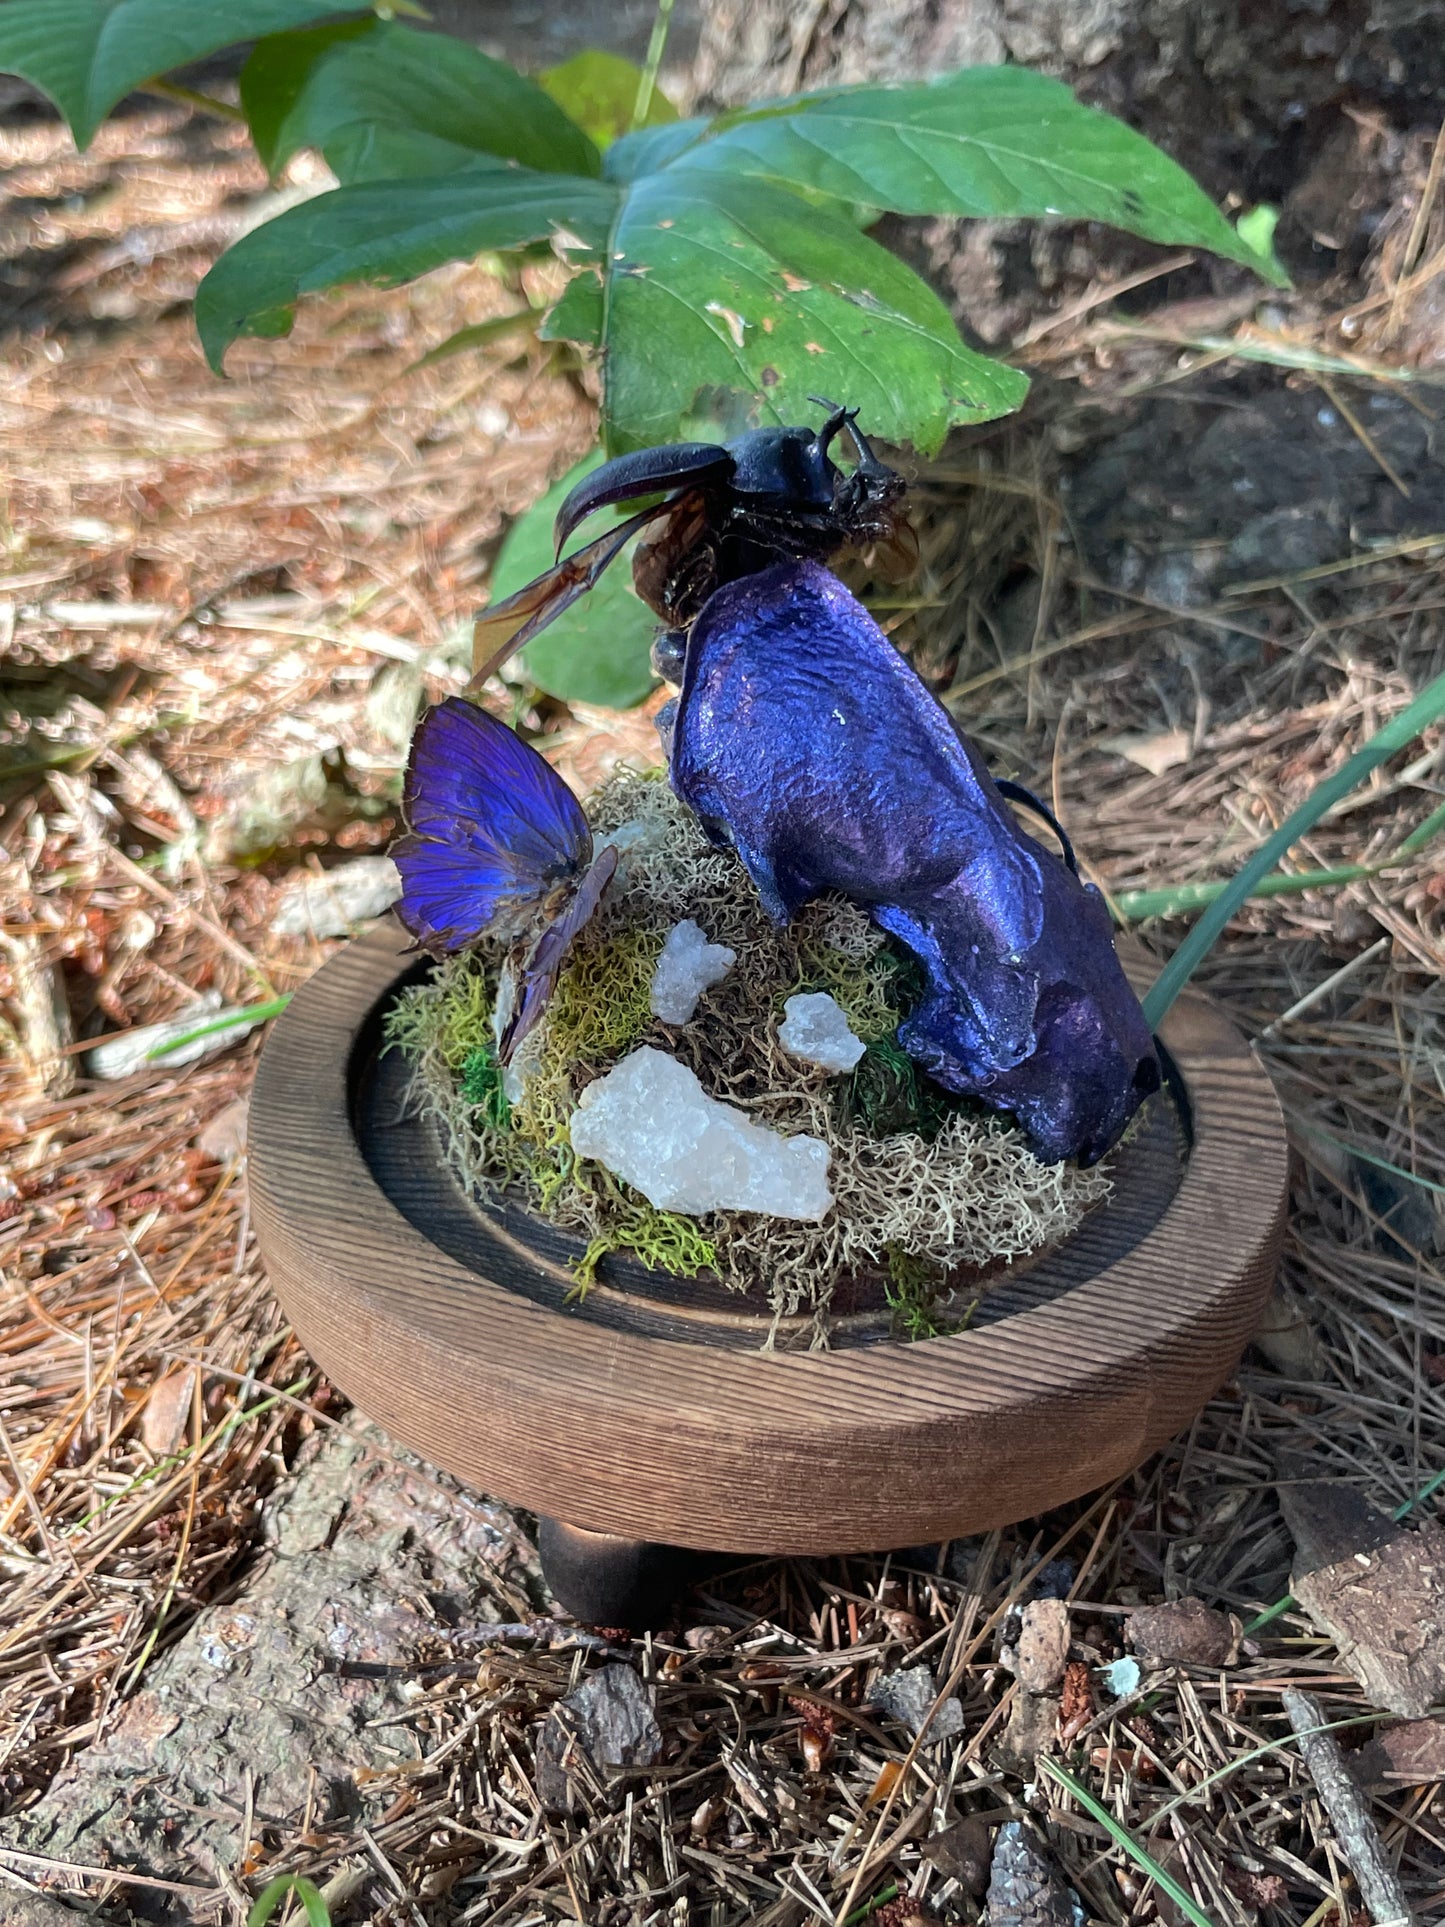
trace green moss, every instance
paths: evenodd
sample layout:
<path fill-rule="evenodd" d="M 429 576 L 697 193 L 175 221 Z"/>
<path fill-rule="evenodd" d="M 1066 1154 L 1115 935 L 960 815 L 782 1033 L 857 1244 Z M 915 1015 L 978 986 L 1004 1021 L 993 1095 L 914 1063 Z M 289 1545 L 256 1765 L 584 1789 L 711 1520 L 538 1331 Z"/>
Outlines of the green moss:
<path fill-rule="evenodd" d="M 894 973 L 888 952 L 880 950 L 866 960 L 858 960 L 822 941 L 799 943 L 800 977 L 784 994 L 779 1005 L 794 994 L 825 991 L 832 995 L 844 1012 L 851 1029 L 865 1044 L 894 1035 L 903 1009 L 891 995 Z"/>
<path fill-rule="evenodd" d="M 959 1103 L 935 1084 L 891 1037 L 871 1042 L 842 1089 L 844 1111 L 876 1139 L 908 1131 L 931 1143 Z"/>
<path fill-rule="evenodd" d="M 471 1052 L 462 1063 L 459 1082 L 464 1100 L 482 1113 L 485 1123 L 494 1130 L 507 1130 L 510 1126 L 510 1107 L 503 1085 L 503 1072 L 494 1047 L 488 1043 Z"/>
<path fill-rule="evenodd" d="M 569 1062 L 616 1058 L 628 1050 L 651 1020 L 650 989 L 662 939 L 650 931 L 638 930 L 620 935 L 604 943 L 579 946 L 562 974 L 549 1007 L 548 1055 Z"/>
<path fill-rule="evenodd" d="M 891 1310 L 894 1336 L 911 1342 L 956 1333 L 968 1322 L 940 1319 L 936 1307 L 947 1277 L 940 1267 L 891 1245 L 887 1249 L 888 1280 L 885 1286 L 885 1295 Z"/>
<path fill-rule="evenodd" d="M 573 1266 L 578 1296 L 585 1296 L 603 1258 L 616 1251 L 631 1251 L 644 1265 L 686 1278 L 715 1267 L 717 1256 L 715 1245 L 702 1234 L 693 1220 L 646 1204 L 628 1206 L 628 1213 L 591 1240 L 585 1253 Z"/>
<path fill-rule="evenodd" d="M 484 967 L 479 959 L 469 958 L 446 971 L 440 979 L 441 991 L 437 1035 L 446 1068 L 460 1075 L 468 1062 L 481 1052 L 494 1050 L 493 1010 L 497 989 L 497 973 Z"/>

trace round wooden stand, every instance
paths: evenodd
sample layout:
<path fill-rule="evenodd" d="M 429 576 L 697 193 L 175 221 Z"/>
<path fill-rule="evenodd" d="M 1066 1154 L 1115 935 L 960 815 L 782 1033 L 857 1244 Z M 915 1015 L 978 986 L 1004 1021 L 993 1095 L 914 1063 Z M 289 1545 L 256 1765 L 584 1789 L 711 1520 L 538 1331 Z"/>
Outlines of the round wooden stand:
<path fill-rule="evenodd" d="M 400 987 L 426 970 L 390 922 L 341 950 L 297 995 L 264 1050 L 250 1114 L 250 1178 L 255 1226 L 274 1286 L 301 1339 L 341 1389 L 393 1435 L 457 1476 L 568 1526 L 547 1527 L 547 1569 L 563 1602 L 600 1623 L 639 1623 L 649 1593 L 661 1597 L 682 1573 L 673 1550 L 824 1554 L 917 1544 L 976 1532 L 1041 1512 L 1127 1471 L 1187 1424 L 1234 1366 L 1253 1329 L 1277 1268 L 1286 1193 L 1286 1135 L 1273 1089 L 1242 1038 L 1207 999 L 1185 995 L 1161 1032 L 1170 1076 L 1111 1169 L 1115 1190 L 1065 1244 L 1001 1275 L 966 1332 L 912 1344 L 890 1338 L 886 1311 L 861 1310 L 837 1321 L 828 1350 L 806 1350 L 807 1321 L 779 1330 L 776 1350 L 762 1350 L 772 1321 L 722 1289 L 607 1264 L 583 1304 L 564 1304 L 577 1243 L 521 1209 L 488 1210 L 453 1179 L 433 1132 L 406 1107 L 407 1067 L 381 1048 L 381 1018 Z"/>

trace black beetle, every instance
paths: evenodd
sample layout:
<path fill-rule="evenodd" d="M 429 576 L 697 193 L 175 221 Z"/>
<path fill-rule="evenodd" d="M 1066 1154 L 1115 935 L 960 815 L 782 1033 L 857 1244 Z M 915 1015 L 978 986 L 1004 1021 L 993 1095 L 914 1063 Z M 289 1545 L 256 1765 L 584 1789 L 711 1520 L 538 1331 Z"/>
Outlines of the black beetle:
<path fill-rule="evenodd" d="M 570 491 L 555 520 L 557 550 L 588 517 L 602 508 L 648 496 L 662 496 L 480 616 L 474 632 L 473 689 L 595 583 L 632 536 L 654 522 L 662 525 L 635 553 L 633 571 L 636 592 L 673 632 L 687 629 L 717 587 L 786 560 L 825 560 L 846 548 L 886 542 L 905 548 L 912 536 L 898 506 L 905 489 L 904 479 L 878 459 L 856 424 L 857 411 L 819 402 L 831 411 L 821 428 L 789 427 L 753 430 L 729 444 L 683 443 L 642 450 L 604 463 Z M 856 465 L 846 473 L 835 464 L 829 450 L 845 429 L 853 445 Z"/>

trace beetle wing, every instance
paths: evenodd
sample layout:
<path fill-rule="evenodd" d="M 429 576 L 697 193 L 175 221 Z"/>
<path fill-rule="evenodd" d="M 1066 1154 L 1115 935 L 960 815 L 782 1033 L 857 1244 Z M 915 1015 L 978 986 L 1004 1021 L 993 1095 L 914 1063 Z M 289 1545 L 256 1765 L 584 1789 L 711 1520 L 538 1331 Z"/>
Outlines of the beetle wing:
<path fill-rule="evenodd" d="M 670 507 L 665 502 L 646 509 L 568 557 L 507 598 L 485 609 L 475 622 L 473 636 L 473 674 L 466 691 L 472 694 L 511 656 L 590 589 L 630 539 L 648 523 Z"/>
<path fill-rule="evenodd" d="M 556 547 L 559 551 L 571 533 L 597 509 L 641 496 L 728 478 L 736 467 L 732 455 L 718 444 L 682 443 L 641 450 L 604 463 L 576 485 L 561 504 L 554 526 Z"/>

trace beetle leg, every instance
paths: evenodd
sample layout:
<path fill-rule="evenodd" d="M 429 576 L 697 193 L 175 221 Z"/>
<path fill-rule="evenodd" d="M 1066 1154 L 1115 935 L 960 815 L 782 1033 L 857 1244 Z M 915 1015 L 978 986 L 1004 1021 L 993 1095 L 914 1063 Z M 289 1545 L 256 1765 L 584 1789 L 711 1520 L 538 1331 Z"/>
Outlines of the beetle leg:
<path fill-rule="evenodd" d="M 1010 779 L 994 779 L 996 790 L 1009 801 L 1020 803 L 1032 811 L 1050 827 L 1060 842 L 1063 858 L 1070 871 L 1077 877 L 1080 873 L 1070 839 L 1052 811 L 1036 796 L 1024 786 Z"/>
<path fill-rule="evenodd" d="M 475 623 L 473 635 L 473 673 L 465 693 L 474 693 L 508 658 L 589 590 L 634 534 L 672 505 L 665 503 L 645 509 L 570 556 L 514 594 L 484 610 Z"/>
<path fill-rule="evenodd" d="M 655 674 L 665 681 L 677 686 L 682 683 L 687 638 L 684 631 L 677 629 L 666 629 L 657 636 L 651 648 L 651 665 Z"/>

